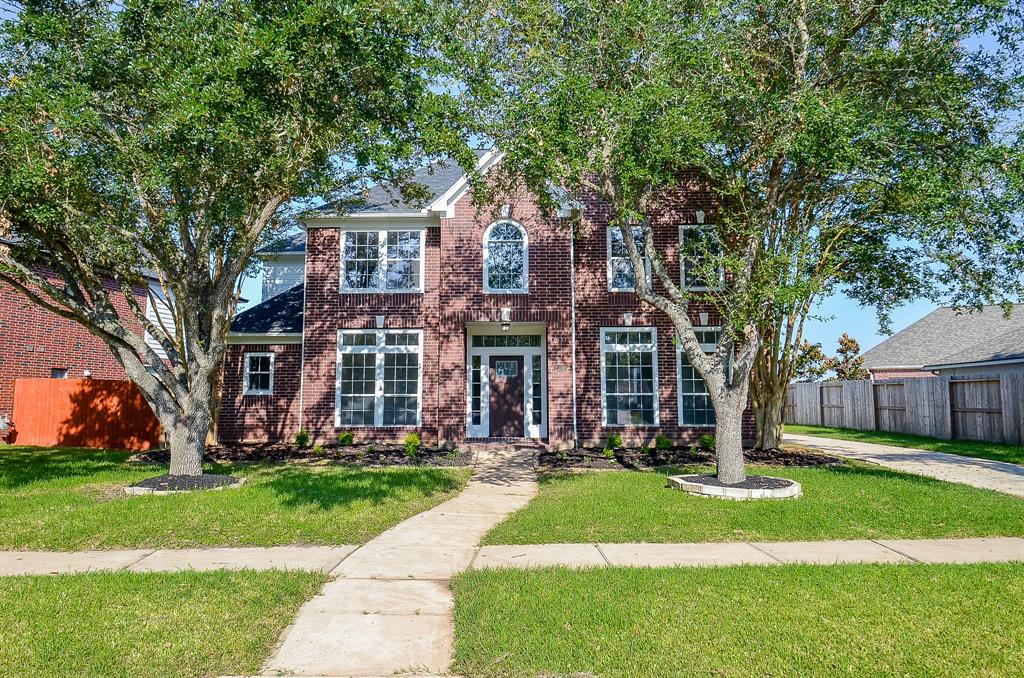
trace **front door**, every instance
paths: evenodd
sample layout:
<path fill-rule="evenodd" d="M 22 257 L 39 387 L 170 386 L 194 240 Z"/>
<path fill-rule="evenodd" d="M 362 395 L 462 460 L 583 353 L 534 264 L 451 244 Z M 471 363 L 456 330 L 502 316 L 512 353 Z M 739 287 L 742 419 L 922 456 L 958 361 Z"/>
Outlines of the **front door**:
<path fill-rule="evenodd" d="M 525 435 L 524 416 L 524 356 L 491 356 L 489 372 L 489 416 L 491 437 L 521 437 Z"/>

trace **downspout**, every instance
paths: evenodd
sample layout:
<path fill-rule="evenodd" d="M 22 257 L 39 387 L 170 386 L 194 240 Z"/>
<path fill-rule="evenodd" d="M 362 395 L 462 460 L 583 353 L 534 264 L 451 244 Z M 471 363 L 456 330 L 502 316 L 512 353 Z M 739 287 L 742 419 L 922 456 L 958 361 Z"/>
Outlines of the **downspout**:
<path fill-rule="evenodd" d="M 572 402 L 573 448 L 577 450 L 579 446 L 578 435 L 578 417 L 577 412 L 578 408 L 577 395 L 577 336 L 576 303 L 575 270 L 574 228 L 571 222 L 569 231 L 570 241 L 570 290 L 571 298 L 570 302 L 571 316 L 572 382 Z"/>
<path fill-rule="evenodd" d="M 307 308 L 306 303 L 309 286 L 308 267 L 308 262 L 310 250 L 309 243 L 310 236 L 308 227 L 304 225 L 306 236 L 306 249 L 303 258 L 303 295 L 302 308 L 303 320 L 300 349 L 300 382 L 299 405 L 298 422 L 300 431 L 304 429 L 304 383 L 305 361 L 305 344 L 306 326 L 309 319 L 306 313 Z M 335 344 L 335 354 L 337 359 L 338 348 Z M 335 380 L 337 380 L 337 364 L 335 370 Z"/>

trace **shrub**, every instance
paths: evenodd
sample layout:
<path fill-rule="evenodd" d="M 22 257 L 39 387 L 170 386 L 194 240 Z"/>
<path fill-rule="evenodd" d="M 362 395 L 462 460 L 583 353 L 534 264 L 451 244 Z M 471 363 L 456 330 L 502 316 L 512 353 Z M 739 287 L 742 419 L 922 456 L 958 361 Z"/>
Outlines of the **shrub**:
<path fill-rule="evenodd" d="M 703 434 L 700 438 L 700 446 L 711 451 L 715 451 L 715 436 L 711 434 Z"/>
<path fill-rule="evenodd" d="M 295 436 L 295 445 L 300 448 L 307 448 L 310 443 L 310 434 L 304 429 L 300 429 Z"/>
<path fill-rule="evenodd" d="M 606 459 L 613 459 L 615 456 L 615 450 L 610 447 L 603 448 L 603 454 Z"/>
<path fill-rule="evenodd" d="M 673 446 L 673 440 L 666 435 L 662 434 L 658 434 L 655 439 L 655 445 L 656 449 L 660 450 L 664 450 L 669 449 Z"/>
<path fill-rule="evenodd" d="M 420 450 L 422 444 L 420 435 L 414 432 L 407 435 L 404 440 L 404 452 L 407 457 L 414 458 Z"/>
<path fill-rule="evenodd" d="M 621 435 L 613 433 L 607 435 L 607 443 L 606 447 L 612 449 L 612 450 L 619 449 L 623 446 L 623 441 Z"/>
<path fill-rule="evenodd" d="M 354 433 L 350 431 L 344 431 L 338 435 L 338 441 L 339 445 L 344 446 L 350 446 L 354 444 Z"/>
<path fill-rule="evenodd" d="M 316 454 L 321 454 L 324 452 L 324 448 L 322 444 L 318 442 L 314 444 L 312 448 L 312 452 Z"/>

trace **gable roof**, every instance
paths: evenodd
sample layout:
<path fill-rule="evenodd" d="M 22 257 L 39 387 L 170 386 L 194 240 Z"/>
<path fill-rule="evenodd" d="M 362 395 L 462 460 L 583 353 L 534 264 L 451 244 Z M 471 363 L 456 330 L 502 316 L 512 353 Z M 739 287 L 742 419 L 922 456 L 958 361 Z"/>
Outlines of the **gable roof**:
<path fill-rule="evenodd" d="M 401 214 L 416 215 L 425 213 L 426 208 L 443 196 L 464 178 L 466 172 L 454 159 L 441 159 L 415 171 L 411 181 L 422 185 L 427 189 L 428 195 L 424 205 L 415 205 L 404 202 L 395 187 L 389 184 L 379 184 L 369 188 L 358 200 L 344 199 L 333 201 L 308 213 L 307 216 L 313 218 L 334 218 L 348 216 L 386 214 Z M 477 149 L 475 152 L 479 163 L 492 151 Z"/>
<path fill-rule="evenodd" d="M 300 283 L 294 287 L 240 313 L 234 318 L 231 328 L 231 334 L 300 334 L 303 330 L 304 298 L 304 284 Z"/>
<path fill-rule="evenodd" d="M 864 367 L 870 370 L 929 367 L 964 362 L 998 359 L 992 357 L 1013 349 L 1014 342 L 1024 335 L 1024 304 L 1016 304 L 1010 318 L 1004 318 L 1002 306 L 985 306 L 975 313 L 942 306 L 864 353 Z M 962 354 L 970 360 L 949 360 L 957 354 Z"/>
<path fill-rule="evenodd" d="M 955 353 L 945 356 L 941 361 L 925 367 L 934 368 L 975 363 L 983 363 L 1017 361 L 1024 360 L 1024 327 L 1009 330 L 1002 334 Z"/>

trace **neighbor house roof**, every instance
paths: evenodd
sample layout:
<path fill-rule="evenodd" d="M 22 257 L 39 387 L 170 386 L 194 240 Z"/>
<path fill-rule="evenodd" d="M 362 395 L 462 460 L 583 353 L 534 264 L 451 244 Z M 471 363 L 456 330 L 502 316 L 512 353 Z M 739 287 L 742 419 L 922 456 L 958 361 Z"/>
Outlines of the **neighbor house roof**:
<path fill-rule="evenodd" d="M 292 288 L 240 313 L 235 317 L 231 327 L 232 334 L 301 334 L 303 327 L 304 299 L 304 284 L 299 284 Z"/>
<path fill-rule="evenodd" d="M 258 254 L 264 255 L 269 254 L 298 254 L 305 253 L 306 249 L 306 235 L 305 230 L 284 236 L 270 245 L 259 250 Z"/>
<path fill-rule="evenodd" d="M 945 307 L 937 309 L 863 354 L 865 368 L 870 370 L 918 368 L 1001 359 L 993 357 L 1012 351 L 1024 341 L 1024 304 L 1017 304 L 1009 318 L 1004 318 L 1002 306 L 985 306 L 973 312 Z M 958 355 L 965 359 L 951 360 Z"/>

